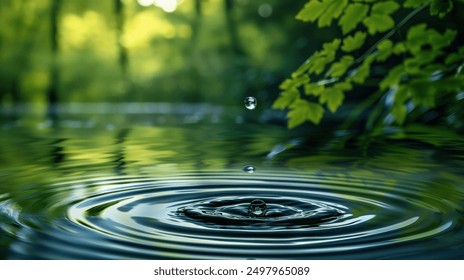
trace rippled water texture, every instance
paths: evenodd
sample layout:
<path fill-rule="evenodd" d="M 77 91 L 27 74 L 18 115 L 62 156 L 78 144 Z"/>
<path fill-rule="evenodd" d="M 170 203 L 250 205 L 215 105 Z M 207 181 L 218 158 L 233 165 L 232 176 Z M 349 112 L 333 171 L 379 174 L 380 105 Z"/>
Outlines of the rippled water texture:
<path fill-rule="evenodd" d="M 374 137 L 351 140 L 342 132 L 305 138 L 278 126 L 251 123 L 227 125 L 216 123 L 171 125 L 141 124 L 127 126 L 104 123 L 68 120 L 55 127 L 43 123 L 4 125 L 0 132 L 1 161 L 0 170 L 0 258 L 8 259 L 289 259 L 464 259 L 464 233 L 463 226 L 464 186 L 463 143 L 460 137 L 421 131 L 420 137 L 427 139 L 426 143 L 417 141 L 417 131 L 412 138 L 383 140 Z"/>

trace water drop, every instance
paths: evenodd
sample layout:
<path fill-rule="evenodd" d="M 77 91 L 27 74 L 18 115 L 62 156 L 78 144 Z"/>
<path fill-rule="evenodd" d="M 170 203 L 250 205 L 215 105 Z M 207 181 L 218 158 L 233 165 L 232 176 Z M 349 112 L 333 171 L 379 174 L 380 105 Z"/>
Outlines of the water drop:
<path fill-rule="evenodd" d="M 263 200 L 259 199 L 256 199 L 252 201 L 249 206 L 248 211 L 249 216 L 254 217 L 264 217 L 266 213 L 267 209 L 267 205 L 266 204 Z"/>
<path fill-rule="evenodd" d="M 253 97 L 249 96 L 251 97 L 246 97 L 244 103 L 245 103 L 245 107 L 250 110 L 252 110 L 256 108 L 257 104 L 257 99 L 254 97 Z"/>
<path fill-rule="evenodd" d="M 253 173 L 257 170 L 256 169 L 254 166 L 250 165 L 246 165 L 243 169 L 244 172 L 249 173 Z"/>

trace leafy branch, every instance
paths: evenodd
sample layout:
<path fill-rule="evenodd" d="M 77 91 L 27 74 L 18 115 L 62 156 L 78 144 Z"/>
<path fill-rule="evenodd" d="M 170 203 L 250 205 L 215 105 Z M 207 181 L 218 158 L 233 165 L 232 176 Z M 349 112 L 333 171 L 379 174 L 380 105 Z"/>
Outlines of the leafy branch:
<path fill-rule="evenodd" d="M 407 0 L 403 1 L 343 0 L 310 0 L 296 16 L 299 20 L 316 23 L 319 28 L 329 26 L 336 22 L 344 36 L 323 44 L 322 49 L 314 53 L 287 79 L 280 85 L 281 95 L 274 101 L 273 108 L 288 110 L 288 127 L 293 128 L 308 121 L 318 125 L 327 110 L 335 113 L 345 100 L 345 95 L 357 87 L 366 85 L 371 73 L 372 68 L 382 66 L 389 69 L 378 85 L 376 90 L 381 93 L 373 96 L 388 96 L 389 117 L 394 119 L 397 124 L 403 124 L 411 111 L 418 107 L 434 108 L 438 94 L 458 93 L 464 89 L 462 69 L 464 62 L 464 46 L 451 46 L 458 33 L 451 29 L 440 31 L 430 28 L 423 21 L 411 26 L 406 31 L 406 38 L 396 41 L 391 38 L 417 15 L 427 7 L 431 16 L 443 18 L 452 10 L 454 5 L 451 0 Z M 393 16 L 397 11 L 413 9 L 396 24 Z M 379 35 L 383 36 L 370 46 L 366 43 L 368 39 Z M 362 55 L 356 57 L 352 54 L 367 48 Z"/>
<path fill-rule="evenodd" d="M 369 55 L 374 52 L 379 45 L 379 44 L 388 39 L 391 37 L 403 27 L 410 20 L 415 16 L 425 9 L 429 4 L 430 3 L 427 3 L 415 9 L 411 12 L 405 17 L 393 28 L 374 44 L 362 55 L 356 60 L 356 64 L 362 61 Z"/>

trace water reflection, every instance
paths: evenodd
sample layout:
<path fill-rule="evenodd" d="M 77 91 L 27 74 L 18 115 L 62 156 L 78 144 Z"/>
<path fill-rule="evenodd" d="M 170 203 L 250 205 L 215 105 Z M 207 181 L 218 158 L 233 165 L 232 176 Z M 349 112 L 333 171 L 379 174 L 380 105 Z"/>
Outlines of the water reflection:
<path fill-rule="evenodd" d="M 62 120 L 54 127 L 38 127 L 33 123 L 16 126 L 4 126 L 0 132 L 1 160 L 0 175 L 0 254 L 1 258 L 92 259 L 116 259 L 139 258 L 154 259 L 289 258 L 293 259 L 420 258 L 463 258 L 463 245 L 464 166 L 461 155 L 463 143 L 451 135 L 422 135 L 430 144 L 420 143 L 414 140 L 354 139 L 348 132 L 337 136 L 312 134 L 309 140 L 279 127 L 262 124 L 233 125 L 192 123 L 173 125 L 145 125 L 141 122 L 128 128 L 111 117 L 115 129 L 106 131 L 107 121 L 96 119 L 93 126 L 68 126 L 71 122 Z M 250 161 L 259 172 L 249 175 L 242 165 Z"/>
<path fill-rule="evenodd" d="M 130 130 L 128 129 L 123 129 L 117 133 L 116 138 L 115 145 L 114 145 L 116 149 L 114 153 L 115 157 L 115 173 L 119 175 L 126 175 L 124 171 L 126 167 L 125 154 L 125 143 Z"/>
<path fill-rule="evenodd" d="M 63 143 L 66 139 L 60 138 L 62 139 L 57 139 L 52 142 L 51 145 L 52 146 L 51 155 L 50 157 L 53 165 L 59 166 L 59 164 L 65 160 L 65 151 Z"/>

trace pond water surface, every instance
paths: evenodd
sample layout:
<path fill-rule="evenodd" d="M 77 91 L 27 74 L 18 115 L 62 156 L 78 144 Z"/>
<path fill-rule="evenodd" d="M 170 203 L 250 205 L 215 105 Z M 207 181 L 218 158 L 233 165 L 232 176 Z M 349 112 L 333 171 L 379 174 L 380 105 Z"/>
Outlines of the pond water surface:
<path fill-rule="evenodd" d="M 138 115 L 134 113 L 121 115 L 93 115 L 89 113 L 64 116 L 54 123 L 36 117 L 1 122 L 0 134 L 0 258 L 5 259 L 464 259 L 464 139 L 451 132 L 419 126 L 390 131 L 389 137 L 371 136 L 355 137 L 348 131 L 323 131 L 303 132 L 289 131 L 284 127 L 267 123 L 246 120 L 247 115 L 226 118 L 222 111 L 210 108 L 201 116 L 186 109 L 170 119 L 165 113 Z"/>

